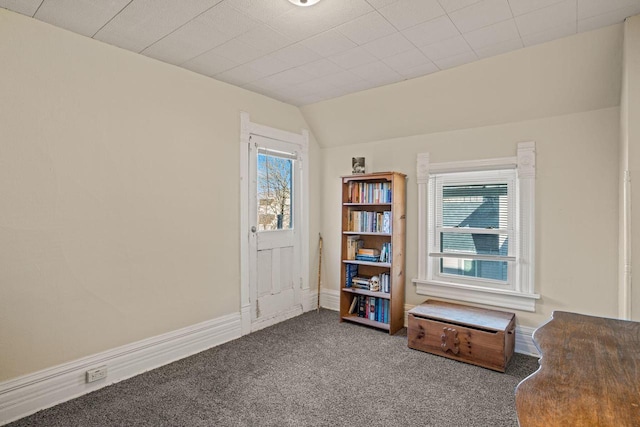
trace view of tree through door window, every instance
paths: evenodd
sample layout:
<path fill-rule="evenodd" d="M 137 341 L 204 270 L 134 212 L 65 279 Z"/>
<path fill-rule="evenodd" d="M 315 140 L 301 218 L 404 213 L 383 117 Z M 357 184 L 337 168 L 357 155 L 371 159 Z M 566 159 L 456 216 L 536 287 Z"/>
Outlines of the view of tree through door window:
<path fill-rule="evenodd" d="M 258 229 L 262 231 L 284 229 L 289 229 L 293 227 L 292 208 L 293 204 L 291 198 L 293 192 L 292 185 L 293 160 L 289 154 L 278 155 L 277 153 L 258 150 L 257 169 Z"/>

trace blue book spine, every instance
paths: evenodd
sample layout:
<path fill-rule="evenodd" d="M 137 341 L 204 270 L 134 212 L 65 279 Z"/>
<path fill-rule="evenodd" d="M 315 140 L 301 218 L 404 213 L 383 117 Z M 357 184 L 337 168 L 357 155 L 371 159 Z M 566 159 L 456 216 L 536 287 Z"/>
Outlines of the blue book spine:
<path fill-rule="evenodd" d="M 389 300 L 385 300 L 385 310 L 384 323 L 389 323 Z"/>
<path fill-rule="evenodd" d="M 352 287 L 352 278 L 358 274 L 358 265 L 356 264 L 346 264 L 345 267 L 345 287 L 349 288 Z"/>
<path fill-rule="evenodd" d="M 380 261 L 380 257 L 378 256 L 358 255 L 356 255 L 356 260 L 363 261 L 374 262 L 378 262 Z"/>

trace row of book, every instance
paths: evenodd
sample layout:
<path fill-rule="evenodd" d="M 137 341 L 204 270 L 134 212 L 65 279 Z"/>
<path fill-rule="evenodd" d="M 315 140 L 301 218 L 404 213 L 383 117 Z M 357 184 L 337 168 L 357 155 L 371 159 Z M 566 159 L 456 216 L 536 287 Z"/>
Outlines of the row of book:
<path fill-rule="evenodd" d="M 391 183 L 387 182 L 376 183 L 362 182 L 355 182 L 351 181 L 349 184 L 349 198 L 348 202 L 353 203 L 391 203 Z"/>
<path fill-rule="evenodd" d="M 388 273 L 380 273 L 379 276 L 380 287 L 380 291 L 386 293 L 390 293 L 391 282 L 390 279 L 390 274 Z"/>
<path fill-rule="evenodd" d="M 349 313 L 352 314 L 356 314 L 360 317 L 379 322 L 385 323 L 389 324 L 389 300 L 384 298 L 372 297 L 361 295 L 355 295 L 350 306 Z"/>
<path fill-rule="evenodd" d="M 379 262 L 391 263 L 392 259 L 392 245 L 390 242 L 382 243 L 382 247 L 380 253 Z"/>
<path fill-rule="evenodd" d="M 347 255 L 346 259 L 351 260 L 355 260 L 357 255 L 359 250 L 363 248 L 364 242 L 359 235 L 348 235 L 347 238 Z"/>
<path fill-rule="evenodd" d="M 364 211 L 351 211 L 350 214 L 348 227 L 350 231 L 359 232 L 374 232 L 391 234 L 392 228 L 391 215 L 391 211 L 378 212 Z"/>

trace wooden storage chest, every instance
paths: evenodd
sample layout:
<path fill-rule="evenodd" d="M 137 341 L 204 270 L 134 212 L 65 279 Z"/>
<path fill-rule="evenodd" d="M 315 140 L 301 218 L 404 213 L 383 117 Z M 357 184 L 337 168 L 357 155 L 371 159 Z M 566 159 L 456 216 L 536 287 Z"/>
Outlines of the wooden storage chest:
<path fill-rule="evenodd" d="M 408 312 L 408 344 L 410 348 L 423 351 L 494 370 L 504 372 L 513 354 L 515 345 L 515 314 L 511 313 L 480 308 L 433 300 L 428 300 Z"/>

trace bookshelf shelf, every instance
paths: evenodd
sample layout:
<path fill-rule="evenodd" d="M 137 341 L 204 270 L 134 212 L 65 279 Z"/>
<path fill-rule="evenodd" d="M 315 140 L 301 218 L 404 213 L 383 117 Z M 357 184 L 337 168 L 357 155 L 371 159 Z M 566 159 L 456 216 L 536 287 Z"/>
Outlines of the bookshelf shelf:
<path fill-rule="evenodd" d="M 390 268 L 392 263 L 380 262 L 361 261 L 357 260 L 343 260 L 343 263 L 351 264 L 364 265 L 376 267 L 386 268 Z"/>
<path fill-rule="evenodd" d="M 390 206 L 393 204 L 389 203 L 352 203 L 348 202 L 350 203 L 344 203 L 344 206 L 359 206 L 363 207 L 372 206 L 372 207 L 379 206 Z"/>
<path fill-rule="evenodd" d="M 341 317 L 342 320 L 350 321 L 351 322 L 358 323 L 384 330 L 390 330 L 390 326 L 389 324 L 371 320 L 353 315 L 346 315 Z"/>
<path fill-rule="evenodd" d="M 405 282 L 404 269 L 406 197 L 406 175 L 396 172 L 379 173 L 347 176 L 342 177 L 342 212 L 340 320 L 362 324 L 387 331 L 393 335 L 404 326 L 404 310 Z M 379 291 L 368 290 L 366 287 L 379 282 Z M 355 259 L 357 253 L 367 260 Z"/>
<path fill-rule="evenodd" d="M 384 236 L 389 237 L 393 235 L 390 233 L 370 232 L 366 232 L 348 231 L 344 231 L 343 234 L 346 235 L 361 235 L 380 236 Z"/>
<path fill-rule="evenodd" d="M 343 288 L 342 291 L 345 292 L 362 295 L 377 297 L 377 298 L 390 299 L 390 294 L 384 292 L 380 292 L 370 291 L 362 289 L 347 288 Z"/>

